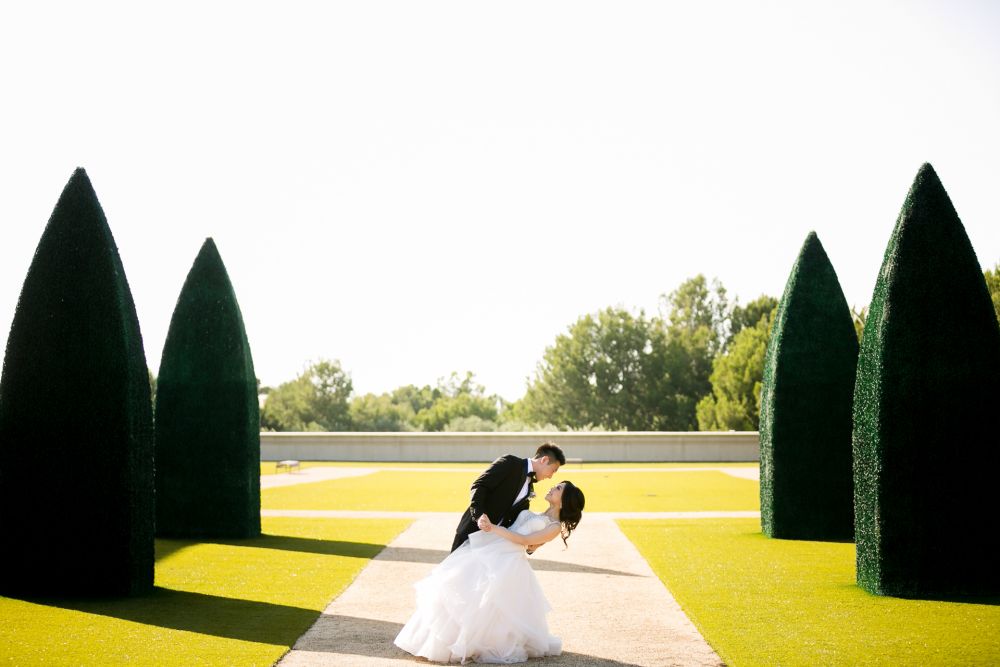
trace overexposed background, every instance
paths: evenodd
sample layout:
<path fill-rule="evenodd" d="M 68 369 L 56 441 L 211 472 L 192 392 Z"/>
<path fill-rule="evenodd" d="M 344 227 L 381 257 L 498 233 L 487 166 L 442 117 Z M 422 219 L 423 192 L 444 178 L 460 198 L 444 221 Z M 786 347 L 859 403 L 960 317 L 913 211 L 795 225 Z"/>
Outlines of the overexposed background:
<path fill-rule="evenodd" d="M 613 304 L 656 313 L 658 297 L 698 273 L 717 278 L 744 303 L 763 293 L 779 296 L 806 232 L 815 230 L 828 251 L 850 304 L 866 306 L 899 208 L 921 162 L 931 161 L 949 192 L 984 267 L 1000 262 L 1000 4 L 988 0 L 869 2 L 357 2 L 214 3 L 6 3 L 0 13 L 0 337 L 4 342 L 24 276 L 51 209 L 75 166 L 87 168 L 115 235 L 136 303 L 150 367 L 155 373 L 177 294 L 205 236 L 215 238 L 239 297 L 259 378 L 271 386 L 293 378 L 310 358 L 339 358 L 360 393 L 386 391 L 403 384 L 430 384 L 453 371 L 473 370 L 488 392 L 517 400 L 547 345 L 579 316 Z"/>

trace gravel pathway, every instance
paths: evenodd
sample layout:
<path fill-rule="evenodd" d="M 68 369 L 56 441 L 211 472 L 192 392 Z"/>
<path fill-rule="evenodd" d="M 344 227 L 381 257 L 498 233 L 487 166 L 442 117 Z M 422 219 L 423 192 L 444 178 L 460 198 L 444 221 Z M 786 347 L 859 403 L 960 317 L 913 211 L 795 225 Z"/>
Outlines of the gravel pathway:
<path fill-rule="evenodd" d="M 564 652 L 560 657 L 530 660 L 529 664 L 617 667 L 645 665 L 722 665 L 720 658 L 709 647 L 644 560 L 618 528 L 611 515 L 588 513 L 566 550 L 558 540 L 545 545 L 530 560 L 553 610 L 549 616 L 550 631 L 563 639 Z M 456 522 L 455 513 L 422 515 L 367 565 L 351 586 L 332 602 L 308 632 L 302 636 L 278 664 L 287 667 L 338 665 L 366 667 L 429 664 L 396 648 L 392 641 L 416 605 L 413 583 L 424 576 L 447 555 Z"/>

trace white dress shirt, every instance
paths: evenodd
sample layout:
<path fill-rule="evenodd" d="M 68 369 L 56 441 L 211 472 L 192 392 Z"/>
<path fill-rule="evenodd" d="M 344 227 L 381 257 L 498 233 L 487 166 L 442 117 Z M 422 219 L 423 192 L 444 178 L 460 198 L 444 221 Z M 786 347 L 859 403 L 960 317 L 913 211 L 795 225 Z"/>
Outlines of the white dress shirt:
<path fill-rule="evenodd" d="M 531 459 L 527 459 L 527 475 L 528 475 L 520 492 L 514 500 L 513 505 L 515 505 L 528 495 L 528 490 L 531 479 L 531 475 L 532 471 Z"/>

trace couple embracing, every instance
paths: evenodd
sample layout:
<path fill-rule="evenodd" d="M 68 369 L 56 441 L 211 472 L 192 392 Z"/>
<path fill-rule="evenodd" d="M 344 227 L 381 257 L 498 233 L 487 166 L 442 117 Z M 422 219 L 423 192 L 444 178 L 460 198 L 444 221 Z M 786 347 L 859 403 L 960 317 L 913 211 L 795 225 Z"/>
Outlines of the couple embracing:
<path fill-rule="evenodd" d="M 544 513 L 533 513 L 528 509 L 534 482 L 551 478 L 566 461 L 562 450 L 552 442 L 544 442 L 530 460 L 508 454 L 498 459 L 472 483 L 470 504 L 459 522 L 451 552 L 426 578 L 416 583 L 417 609 L 395 639 L 395 644 L 410 653 L 436 662 L 469 661 L 496 663 L 525 662 L 528 658 L 560 655 L 561 640 L 549 634 L 545 617 L 550 608 L 526 556 L 559 535 L 564 543 L 582 518 L 584 494 L 568 480 L 551 487 L 545 498 L 549 505 Z"/>

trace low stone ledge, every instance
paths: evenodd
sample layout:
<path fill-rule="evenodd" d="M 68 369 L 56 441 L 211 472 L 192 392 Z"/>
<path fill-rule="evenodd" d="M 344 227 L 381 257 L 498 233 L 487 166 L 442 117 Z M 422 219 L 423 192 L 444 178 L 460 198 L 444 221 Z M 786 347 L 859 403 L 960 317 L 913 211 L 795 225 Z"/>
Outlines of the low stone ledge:
<path fill-rule="evenodd" d="M 757 432 L 416 432 L 380 432 L 294 433 L 261 432 L 261 458 L 265 461 L 288 459 L 315 461 L 422 461 L 486 462 L 508 453 L 530 457 L 541 442 L 551 440 L 557 443 L 568 456 L 593 462 L 759 462 L 759 438 Z"/>

